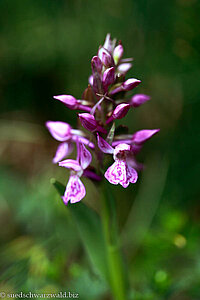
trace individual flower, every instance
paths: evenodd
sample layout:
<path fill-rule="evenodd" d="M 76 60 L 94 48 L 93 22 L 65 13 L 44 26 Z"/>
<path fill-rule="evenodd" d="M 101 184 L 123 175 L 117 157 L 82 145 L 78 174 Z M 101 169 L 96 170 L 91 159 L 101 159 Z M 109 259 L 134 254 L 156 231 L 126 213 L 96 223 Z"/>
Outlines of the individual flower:
<path fill-rule="evenodd" d="M 80 178 L 83 174 L 84 170 L 90 165 L 92 159 L 92 155 L 91 154 L 82 143 L 78 143 L 78 151 L 77 160 L 69 159 L 59 162 L 59 166 L 61 166 L 70 169 L 70 175 L 63 198 L 63 202 L 67 205 L 69 201 L 71 203 L 75 203 L 81 201 L 85 196 L 86 192 L 85 187 Z"/>
<path fill-rule="evenodd" d="M 107 180 L 111 183 L 115 185 L 120 184 L 125 188 L 128 187 L 129 183 L 134 183 L 137 181 L 138 175 L 136 170 L 129 165 L 127 161 L 127 157 L 130 153 L 131 149 L 130 145 L 123 143 L 122 143 L 118 145 L 114 148 L 106 142 L 103 138 L 98 135 L 97 134 L 98 144 L 98 145 L 101 151 L 105 153 L 113 154 L 113 157 L 115 161 L 107 170 L 104 175 Z"/>
<path fill-rule="evenodd" d="M 88 140 L 88 139 L 83 136 L 83 132 L 79 130 L 74 129 L 67 123 L 59 121 L 46 121 L 46 126 L 53 137 L 55 139 L 62 142 L 58 147 L 55 155 L 53 159 L 53 163 L 57 163 L 69 155 L 70 155 L 73 149 L 73 145 L 72 142 L 80 142 L 87 145 L 91 148 L 94 148 L 94 144 Z"/>

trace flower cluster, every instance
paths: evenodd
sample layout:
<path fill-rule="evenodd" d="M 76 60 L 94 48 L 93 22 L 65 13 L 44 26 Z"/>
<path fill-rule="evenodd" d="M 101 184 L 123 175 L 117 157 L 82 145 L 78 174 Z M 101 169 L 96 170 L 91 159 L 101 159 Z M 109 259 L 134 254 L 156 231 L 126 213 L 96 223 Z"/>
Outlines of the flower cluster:
<path fill-rule="evenodd" d="M 52 162 L 70 170 L 70 176 L 63 199 L 65 205 L 69 202 L 74 203 L 83 199 L 86 193 L 85 188 L 80 178 L 84 176 L 88 177 L 93 180 L 102 181 L 104 166 L 104 154 L 113 154 L 114 163 L 105 171 L 104 177 L 113 185 L 121 184 L 125 188 L 131 183 L 136 183 L 138 176 L 137 170 L 141 169 L 141 165 L 136 160 L 136 156 L 142 148 L 144 143 L 159 131 L 159 129 L 147 129 L 141 130 L 133 134 L 123 133 L 123 127 L 115 128 L 115 121 L 126 116 L 129 110 L 137 107 L 150 100 L 149 96 L 142 94 L 136 94 L 131 97 L 126 97 L 127 92 L 132 90 L 138 86 L 142 81 L 134 78 L 125 79 L 127 71 L 132 67 L 131 58 L 123 59 L 123 47 L 120 41 L 116 47 L 116 40 L 111 40 L 110 36 L 108 33 L 104 45 L 99 47 L 97 55 L 92 58 L 91 63 L 92 73 L 90 77 L 88 86 L 83 93 L 81 99 L 77 99 L 70 95 L 62 95 L 54 96 L 55 99 L 61 102 L 69 109 L 83 111 L 78 114 L 79 126 L 82 129 L 73 129 L 68 123 L 56 121 L 50 121 L 46 122 L 46 126 L 54 139 L 60 142 Z M 74 144 L 76 145 L 77 153 L 76 160 L 70 159 L 66 159 L 73 151 Z M 91 166 L 92 158 L 91 151 L 93 154 L 93 166 Z"/>

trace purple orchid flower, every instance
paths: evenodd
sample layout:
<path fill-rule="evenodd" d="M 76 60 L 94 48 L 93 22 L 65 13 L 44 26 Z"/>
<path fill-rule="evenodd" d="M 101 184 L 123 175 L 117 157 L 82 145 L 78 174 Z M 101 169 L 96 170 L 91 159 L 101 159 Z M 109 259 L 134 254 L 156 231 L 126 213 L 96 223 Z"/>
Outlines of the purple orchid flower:
<path fill-rule="evenodd" d="M 53 137 L 55 139 L 62 142 L 58 147 L 55 155 L 53 159 L 53 163 L 57 163 L 69 155 L 70 155 L 73 149 L 73 145 L 72 142 L 80 142 L 89 146 L 89 147 L 94 149 L 94 144 L 88 140 L 88 139 L 83 136 L 83 132 L 79 130 L 73 129 L 72 128 L 68 123 L 57 121 L 56 122 L 52 121 L 46 121 L 46 126 Z"/>
<path fill-rule="evenodd" d="M 63 161 L 59 162 L 59 166 L 61 166 L 67 168 L 71 170 L 70 176 L 63 198 L 63 202 L 67 205 L 69 201 L 71 203 L 75 203 L 81 201 L 85 196 L 86 192 L 85 187 L 80 178 L 83 174 L 84 170 L 89 166 L 92 160 L 92 156 L 91 154 L 82 143 L 78 143 L 78 151 L 77 160 L 68 159 Z"/>
<path fill-rule="evenodd" d="M 127 161 L 127 157 L 130 153 L 131 149 L 130 145 L 123 143 L 122 143 L 118 145 L 114 148 L 106 142 L 103 138 L 98 135 L 97 136 L 98 142 L 98 146 L 102 152 L 112 154 L 115 161 L 107 170 L 104 175 L 107 180 L 111 183 L 117 185 L 117 184 L 121 184 L 124 188 L 128 187 L 129 183 L 134 183 L 137 181 L 138 177 L 137 171 L 129 165 Z"/>

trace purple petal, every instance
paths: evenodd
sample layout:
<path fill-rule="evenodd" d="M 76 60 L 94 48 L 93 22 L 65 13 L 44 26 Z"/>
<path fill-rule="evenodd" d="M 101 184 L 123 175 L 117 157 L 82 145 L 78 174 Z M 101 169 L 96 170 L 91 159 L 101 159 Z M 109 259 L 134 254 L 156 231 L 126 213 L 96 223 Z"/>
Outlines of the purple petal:
<path fill-rule="evenodd" d="M 73 147 L 71 143 L 63 142 L 65 143 L 61 143 L 58 147 L 55 155 L 53 159 L 53 163 L 57 163 L 67 156 L 70 155 L 73 149 Z"/>
<path fill-rule="evenodd" d="M 137 171 L 128 165 L 126 165 L 126 175 L 127 179 L 126 180 L 126 184 L 130 183 L 129 182 L 133 183 L 137 183 L 136 182 L 138 178 L 138 174 Z"/>
<path fill-rule="evenodd" d="M 59 121 L 47 121 L 46 124 L 46 126 L 49 131 L 54 138 L 59 141 L 66 141 L 70 139 L 71 137 L 71 126 L 67 123 Z"/>
<path fill-rule="evenodd" d="M 137 107 L 141 105 L 147 101 L 149 101 L 151 99 L 150 96 L 143 94 L 137 94 L 133 96 L 130 101 L 130 104 L 134 106 L 135 107 Z"/>
<path fill-rule="evenodd" d="M 100 137 L 98 133 L 97 136 L 97 138 L 98 146 L 101 151 L 105 153 L 112 154 L 113 154 L 114 150 L 112 146 L 105 141 L 101 136 Z"/>
<path fill-rule="evenodd" d="M 82 169 L 78 161 L 77 160 L 67 159 L 66 160 L 59 162 L 59 166 L 74 170 L 74 171 L 78 172 L 82 170 Z"/>
<path fill-rule="evenodd" d="M 83 170 L 87 168 L 90 164 L 92 160 L 92 156 L 91 154 L 81 142 L 79 145 L 80 160 L 80 164 Z"/>
<path fill-rule="evenodd" d="M 132 141 L 136 144 L 142 144 L 148 140 L 154 135 L 161 130 L 159 129 L 147 130 L 147 129 L 145 130 L 141 130 L 137 132 L 133 135 Z"/>
<path fill-rule="evenodd" d="M 68 182 L 63 198 L 64 203 L 67 205 L 68 202 L 74 203 L 78 202 L 84 198 L 86 194 L 85 186 L 83 184 L 80 179 L 77 175 L 71 175 Z"/>
<path fill-rule="evenodd" d="M 68 108 L 72 109 L 76 109 L 77 107 L 78 102 L 77 102 L 76 98 L 72 97 L 74 96 L 68 95 L 57 95 L 59 96 L 54 96 L 53 98 L 60 101 L 65 104 Z"/>
<path fill-rule="evenodd" d="M 121 184 L 123 186 L 126 182 L 127 178 L 126 177 L 126 163 L 123 161 L 117 160 L 109 167 L 104 175 L 107 180 L 112 184 L 116 184 L 114 185 Z"/>

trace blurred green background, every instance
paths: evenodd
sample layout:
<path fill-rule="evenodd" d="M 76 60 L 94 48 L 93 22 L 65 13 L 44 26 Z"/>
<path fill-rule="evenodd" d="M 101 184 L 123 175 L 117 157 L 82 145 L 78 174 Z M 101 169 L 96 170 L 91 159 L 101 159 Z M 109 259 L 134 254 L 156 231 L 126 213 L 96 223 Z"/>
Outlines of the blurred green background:
<path fill-rule="evenodd" d="M 98 275 L 92 267 L 83 248 L 75 225 L 50 182 L 50 178 L 54 177 L 66 184 L 69 172 L 51 164 L 57 144 L 50 136 L 44 126 L 45 120 L 63 120 L 76 126 L 76 113 L 70 111 L 61 104 L 52 99 L 53 95 L 66 93 L 80 98 L 90 75 L 90 58 L 97 53 L 98 45 L 103 44 L 106 35 L 109 31 L 113 38 L 121 39 L 125 50 L 125 57 L 134 57 L 133 67 L 128 75 L 142 80 L 142 84 L 137 88 L 137 92 L 151 94 L 152 100 L 136 110 L 129 113 L 124 122 L 133 132 L 140 129 L 151 128 L 161 128 L 160 133 L 147 143 L 139 157 L 146 165 L 138 183 L 125 190 L 121 187 L 110 186 L 117 200 L 119 224 L 124 245 L 123 250 L 128 263 L 131 289 L 131 299 L 142 299 L 200 300 L 200 222 L 199 185 L 199 141 L 200 87 L 199 80 L 200 56 L 200 0 L 171 0 L 167 1 L 121 0 L 94 1 L 90 0 L 0 0 L 0 229 L 0 290 L 11 292 L 45 292 L 70 291 L 79 293 L 79 298 L 84 300 L 103 299 L 110 299 L 108 286 Z M 98 210 L 99 196 L 94 184 L 85 179 L 88 195 L 83 201 Z"/>

